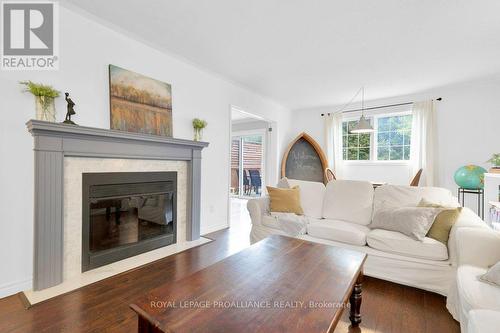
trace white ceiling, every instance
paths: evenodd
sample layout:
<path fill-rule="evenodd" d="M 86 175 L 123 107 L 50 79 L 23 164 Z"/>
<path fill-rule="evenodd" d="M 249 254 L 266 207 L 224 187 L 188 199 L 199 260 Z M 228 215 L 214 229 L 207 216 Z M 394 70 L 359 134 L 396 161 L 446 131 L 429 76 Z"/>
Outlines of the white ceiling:
<path fill-rule="evenodd" d="M 156 47 L 178 55 L 273 99 L 290 108 L 299 108 L 346 103 L 362 84 L 366 86 L 366 100 L 413 93 L 435 87 L 500 73 L 500 1 L 466 0 L 341 0 L 180 0 L 176 1 L 154 0 L 66 0 L 74 5 Z"/>

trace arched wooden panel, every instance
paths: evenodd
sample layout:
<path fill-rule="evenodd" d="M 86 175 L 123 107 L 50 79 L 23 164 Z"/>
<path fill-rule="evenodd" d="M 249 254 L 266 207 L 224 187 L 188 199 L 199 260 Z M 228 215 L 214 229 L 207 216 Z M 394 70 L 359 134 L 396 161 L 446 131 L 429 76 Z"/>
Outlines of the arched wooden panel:
<path fill-rule="evenodd" d="M 311 181 L 324 182 L 324 171 L 328 166 L 327 159 L 323 151 L 317 142 L 309 135 L 303 132 L 290 143 L 282 159 L 281 172 L 281 177 L 286 177 L 292 179 L 297 179 Z"/>

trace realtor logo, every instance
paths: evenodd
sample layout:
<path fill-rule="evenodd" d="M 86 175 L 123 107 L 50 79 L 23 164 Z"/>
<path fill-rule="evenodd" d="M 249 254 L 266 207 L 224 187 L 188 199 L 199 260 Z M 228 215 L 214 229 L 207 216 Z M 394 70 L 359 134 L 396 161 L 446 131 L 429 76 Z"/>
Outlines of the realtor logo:
<path fill-rule="evenodd" d="M 53 2 L 12 2 L 2 2 L 2 51 L 1 68 L 5 70 L 53 70 L 58 69 L 58 12 L 57 3 Z"/>

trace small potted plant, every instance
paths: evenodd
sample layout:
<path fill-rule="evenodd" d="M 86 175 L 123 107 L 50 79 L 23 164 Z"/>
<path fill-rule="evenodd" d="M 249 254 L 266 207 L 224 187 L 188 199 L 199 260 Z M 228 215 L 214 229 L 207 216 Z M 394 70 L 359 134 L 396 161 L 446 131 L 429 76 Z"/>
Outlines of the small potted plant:
<path fill-rule="evenodd" d="M 38 120 L 42 120 L 46 121 L 55 122 L 56 114 L 55 108 L 54 99 L 60 95 L 60 92 L 56 90 L 51 86 L 38 83 L 35 83 L 31 81 L 23 81 L 19 83 L 25 86 L 25 92 L 29 92 L 35 96 L 36 118 Z"/>
<path fill-rule="evenodd" d="M 500 153 L 496 153 L 492 155 L 492 157 L 486 162 L 493 164 L 492 169 L 491 167 L 489 171 L 493 173 L 500 173 Z"/>
<path fill-rule="evenodd" d="M 192 124 L 193 124 L 194 132 L 194 141 L 198 141 L 202 140 L 202 130 L 207 126 L 207 122 L 204 120 L 200 120 L 202 119 L 194 118 Z"/>

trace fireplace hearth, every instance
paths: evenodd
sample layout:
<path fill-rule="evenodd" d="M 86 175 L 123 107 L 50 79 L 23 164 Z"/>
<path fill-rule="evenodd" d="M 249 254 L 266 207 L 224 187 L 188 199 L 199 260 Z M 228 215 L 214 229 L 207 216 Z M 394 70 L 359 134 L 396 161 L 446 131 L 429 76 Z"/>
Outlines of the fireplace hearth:
<path fill-rule="evenodd" d="M 177 172 L 111 172 L 109 173 L 83 173 L 82 178 L 82 272 L 149 251 L 161 247 L 176 243 L 176 206 Z"/>

